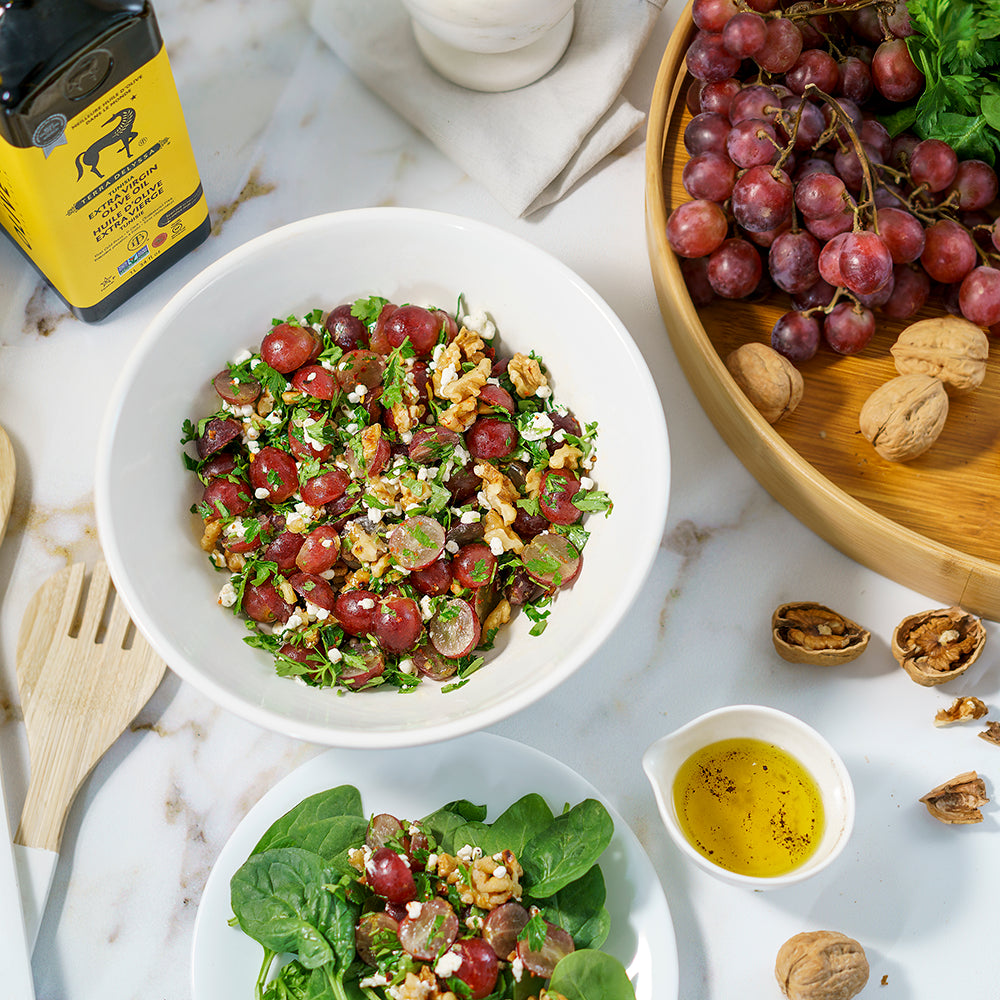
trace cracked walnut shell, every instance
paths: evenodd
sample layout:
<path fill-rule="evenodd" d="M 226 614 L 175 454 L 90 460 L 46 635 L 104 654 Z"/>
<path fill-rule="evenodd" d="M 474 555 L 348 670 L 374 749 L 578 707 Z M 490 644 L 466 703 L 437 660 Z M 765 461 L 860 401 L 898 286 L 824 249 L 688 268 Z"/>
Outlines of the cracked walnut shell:
<path fill-rule="evenodd" d="M 948 824 L 969 824 L 981 822 L 983 818 L 979 808 L 990 801 L 986 795 L 985 784 L 975 771 L 963 773 L 933 789 L 920 799 L 934 818 Z"/>
<path fill-rule="evenodd" d="M 893 654 L 902 667 L 915 682 L 924 686 L 933 686 L 942 684 L 962 674 L 979 656 L 986 641 L 986 632 L 979 619 L 957 607 L 919 613 L 908 617 L 899 624 L 893 634 L 892 647 Z"/>
<path fill-rule="evenodd" d="M 779 950 L 775 965 L 775 975 L 783 994 L 791 1000 L 850 1000 L 863 989 L 869 979 L 869 965 L 862 946 L 855 940 L 839 932 L 821 930 L 797 934 L 784 943 Z"/>
<path fill-rule="evenodd" d="M 779 655 L 788 662 L 816 664 L 823 666 L 837 665 L 855 660 L 866 649 L 871 633 L 856 623 L 823 605 L 809 602 L 782 604 L 773 612 L 771 624 L 773 644 Z"/>
<path fill-rule="evenodd" d="M 960 317 L 952 316 L 938 316 L 915 322 L 902 331 L 894 345 L 890 349 L 897 371 L 901 374 L 920 373 L 940 379 L 950 396 L 966 392 L 978 387 L 984 380 L 989 349 L 988 337 L 980 327 Z"/>
<path fill-rule="evenodd" d="M 803 396 L 804 384 L 801 374 L 789 360 L 765 344 L 753 342 L 744 344 L 729 354 L 725 361 L 727 369 L 739 387 L 768 423 L 774 424 L 796 408 Z"/>
<path fill-rule="evenodd" d="M 875 389 L 862 406 L 859 416 L 859 429 L 880 456 L 888 461 L 903 462 L 919 457 L 934 444 L 944 427 L 949 408 L 948 395 L 941 381 L 930 375 L 915 373 L 897 376 Z"/>

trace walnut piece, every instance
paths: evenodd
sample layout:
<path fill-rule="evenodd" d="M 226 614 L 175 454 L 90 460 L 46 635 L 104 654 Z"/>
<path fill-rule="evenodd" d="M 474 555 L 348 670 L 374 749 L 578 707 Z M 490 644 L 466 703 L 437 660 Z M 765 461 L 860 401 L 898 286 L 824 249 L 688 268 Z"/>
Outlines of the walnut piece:
<path fill-rule="evenodd" d="M 979 656 L 985 643 L 986 633 L 979 619 L 957 607 L 919 613 L 908 617 L 899 624 L 893 634 L 892 647 L 893 654 L 902 667 L 915 682 L 924 686 L 933 686 L 945 683 L 964 672 Z"/>
<path fill-rule="evenodd" d="M 920 799 L 934 818 L 948 824 L 969 824 L 981 822 L 983 818 L 979 808 L 990 801 L 986 795 L 985 784 L 975 771 L 963 773 L 933 789 Z"/>
<path fill-rule="evenodd" d="M 820 604 L 808 602 L 781 604 L 773 613 L 771 623 L 773 644 L 779 655 L 788 662 L 816 664 L 826 666 L 849 662 L 857 658 L 867 647 L 870 637 L 870 632 L 851 620 Z"/>
<path fill-rule="evenodd" d="M 977 735 L 984 740 L 1000 746 L 1000 722 L 994 721 L 990 721 L 986 723 L 986 729 Z"/>
<path fill-rule="evenodd" d="M 548 385 L 548 379 L 542 371 L 538 361 L 518 351 L 508 362 L 508 374 L 517 393 L 522 398 L 527 398 L 537 394 L 539 389 Z"/>
<path fill-rule="evenodd" d="M 803 396 L 804 384 L 801 374 L 789 360 L 765 344 L 753 342 L 742 345 L 727 356 L 725 365 L 739 387 L 766 421 L 773 424 L 795 410 Z"/>
<path fill-rule="evenodd" d="M 941 709 L 935 714 L 934 725 L 939 727 L 946 726 L 961 722 L 983 718 L 988 712 L 987 706 L 978 698 L 973 696 L 957 697 L 948 708 Z"/>
<path fill-rule="evenodd" d="M 927 451 L 939 437 L 947 418 L 949 406 L 947 393 L 942 382 L 933 376 L 918 373 L 901 375 L 885 383 L 874 391 L 862 406 L 859 417 L 859 427 L 863 435 L 873 446 L 878 454 L 888 461 L 901 462 L 912 460 Z"/>
<path fill-rule="evenodd" d="M 869 965 L 862 946 L 855 940 L 839 932 L 822 930 L 796 934 L 783 944 L 779 950 L 775 965 L 775 975 L 783 994 L 791 1000 L 850 1000 L 863 989 L 869 979 Z"/>
<path fill-rule="evenodd" d="M 940 379 L 950 396 L 976 389 L 984 380 L 989 349 L 988 337 L 980 327 L 962 318 L 954 316 L 939 316 L 918 321 L 904 329 L 890 350 L 899 374 L 921 373 Z"/>

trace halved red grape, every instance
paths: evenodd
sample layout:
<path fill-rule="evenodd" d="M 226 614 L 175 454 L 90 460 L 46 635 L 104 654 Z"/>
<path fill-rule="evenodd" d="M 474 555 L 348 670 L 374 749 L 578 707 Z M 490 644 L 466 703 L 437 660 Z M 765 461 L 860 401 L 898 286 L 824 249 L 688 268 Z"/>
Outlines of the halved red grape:
<path fill-rule="evenodd" d="M 333 526 L 328 524 L 319 524 L 308 532 L 304 537 L 303 543 L 296 556 L 296 564 L 303 572 L 318 575 L 332 568 L 340 558 L 341 544 L 339 534 Z"/>
<path fill-rule="evenodd" d="M 416 887 L 412 872 L 406 860 L 394 850 L 388 847 L 382 847 L 375 851 L 365 867 L 369 885 L 376 894 L 393 903 L 407 903 L 416 897 Z M 403 930 L 406 920 L 400 928 L 400 937 L 403 942 Z"/>
<path fill-rule="evenodd" d="M 566 469 L 547 469 L 542 473 L 538 498 L 540 511 L 552 523 L 565 525 L 574 523 L 580 518 L 582 513 L 573 502 L 573 498 L 580 489 L 580 480 L 576 475 Z"/>
<path fill-rule="evenodd" d="M 461 955 L 461 964 L 453 975 L 467 986 L 470 1000 L 481 1000 L 491 994 L 495 988 L 499 970 L 499 963 L 495 953 L 488 943 L 479 937 L 458 939 L 450 950 Z"/>
<path fill-rule="evenodd" d="M 266 446 L 260 450 L 250 465 L 249 472 L 250 481 L 255 491 L 262 491 L 258 499 L 267 500 L 273 503 L 281 503 L 288 499 L 298 488 L 298 472 L 295 460 L 289 453 L 273 446 Z"/>
<path fill-rule="evenodd" d="M 562 586 L 572 582 L 580 570 L 581 556 L 565 536 L 552 532 L 543 532 L 530 541 L 521 552 L 521 560 L 529 575 L 537 582 L 546 588 Z"/>
<path fill-rule="evenodd" d="M 234 376 L 228 369 L 216 375 L 213 380 L 213 385 L 221 398 L 232 405 L 245 405 L 253 403 L 259 397 L 261 390 L 261 384 L 254 379 Z"/>
<path fill-rule="evenodd" d="M 291 575 L 288 579 L 291 586 L 303 599 L 318 607 L 332 612 L 336 605 L 336 594 L 328 581 L 315 574 L 299 572 Z"/>
<path fill-rule="evenodd" d="M 283 623 L 287 621 L 293 610 L 292 606 L 282 599 L 271 582 L 267 581 L 260 584 L 247 583 L 244 588 L 241 605 L 242 610 L 253 620 L 262 623 L 270 623 L 276 621 Z"/>
<path fill-rule="evenodd" d="M 353 392 L 358 385 L 364 385 L 368 390 L 381 385 L 385 368 L 384 358 L 373 350 L 363 348 L 351 351 L 344 355 L 336 365 L 335 376 L 343 392 Z"/>
<path fill-rule="evenodd" d="M 360 958 L 369 966 L 377 966 L 376 953 L 387 947 L 393 946 L 398 940 L 399 922 L 384 911 L 375 911 L 362 914 L 355 931 L 355 947 Z"/>
<path fill-rule="evenodd" d="M 489 585 L 493 581 L 497 566 L 497 559 L 487 544 L 476 542 L 465 545 L 452 558 L 452 574 L 465 587 L 476 589 Z"/>
<path fill-rule="evenodd" d="M 351 477 L 346 471 L 335 468 L 324 471 L 302 483 L 300 493 L 304 502 L 314 507 L 321 506 L 339 498 L 344 494 L 351 482 Z"/>
<path fill-rule="evenodd" d="M 445 453 L 450 453 L 456 445 L 461 444 L 462 439 L 455 431 L 439 426 L 422 428 L 415 431 L 408 447 L 408 456 L 411 460 L 420 464 L 430 464 L 442 461 Z"/>
<path fill-rule="evenodd" d="M 275 370 L 283 374 L 288 374 L 315 358 L 320 353 L 321 341 L 311 329 L 287 323 L 283 323 L 274 327 L 262 340 L 260 352 L 262 359 Z"/>
<path fill-rule="evenodd" d="M 388 652 L 399 654 L 411 649 L 423 633 L 423 622 L 418 605 L 413 599 L 401 596 L 389 596 L 381 599 L 376 609 L 374 623 L 375 635 L 381 647 Z"/>
<path fill-rule="evenodd" d="M 395 310 L 388 318 L 385 325 L 386 338 L 391 347 L 400 347 L 405 339 L 409 341 L 418 356 L 429 356 L 441 335 L 443 323 L 441 317 L 422 307 L 414 305 L 404 305 Z"/>
<path fill-rule="evenodd" d="M 408 517 L 394 527 L 388 537 L 388 545 L 390 552 L 397 563 L 405 569 L 414 570 L 422 569 L 434 563 L 441 555 L 444 549 L 446 538 L 444 527 L 434 518 L 423 514 Z"/>
<path fill-rule="evenodd" d="M 334 614 L 344 631 L 352 635 L 359 636 L 367 635 L 374 632 L 376 610 L 379 599 L 378 595 L 371 591 L 358 589 L 344 592 L 338 595 L 335 603 Z"/>
<path fill-rule="evenodd" d="M 468 450 L 474 458 L 491 460 L 506 457 L 514 451 L 520 438 L 516 428 L 509 420 L 494 416 L 480 416 L 465 433 L 465 443 Z"/>
<path fill-rule="evenodd" d="M 400 925 L 399 932 L 400 942 L 407 953 L 422 961 L 431 961 L 452 946 L 458 936 L 459 921 L 451 905 L 442 898 L 433 898 L 420 903 L 419 910 L 415 916 L 407 916 Z"/>
<path fill-rule="evenodd" d="M 433 596 L 437 596 L 448 592 L 452 581 L 452 571 L 450 559 L 440 558 L 428 566 L 411 572 L 408 580 L 421 594 Z"/>
<path fill-rule="evenodd" d="M 460 598 L 453 598 L 446 601 L 427 625 L 428 635 L 433 646 L 441 655 L 450 658 L 459 658 L 471 652 L 479 642 L 481 629 L 479 621 L 472 606 L 466 601 Z"/>
<path fill-rule="evenodd" d="M 303 535 L 283 530 L 265 547 L 264 558 L 277 564 L 280 571 L 286 573 L 295 568 L 297 554 L 303 543 Z"/>
<path fill-rule="evenodd" d="M 345 686 L 354 690 L 358 690 L 369 685 L 385 672 L 385 660 L 381 651 L 361 638 L 352 638 L 340 648 L 344 656 L 338 665 L 338 678 Z"/>
<path fill-rule="evenodd" d="M 392 841 L 401 841 L 403 832 L 402 824 L 398 818 L 388 813 L 380 813 L 373 816 L 369 821 L 365 837 L 365 844 L 374 851 L 386 846 Z"/>
<path fill-rule="evenodd" d="M 206 519 L 240 515 L 246 512 L 250 506 L 250 489 L 244 481 L 234 482 L 224 478 L 213 478 L 204 488 L 202 496 L 202 503 L 208 505 L 209 511 Z"/>
<path fill-rule="evenodd" d="M 518 937 L 529 919 L 528 910 L 520 903 L 514 900 L 509 900 L 490 911 L 483 923 L 483 938 L 489 943 L 497 957 L 505 961 L 512 961 L 516 950 Z"/>
<path fill-rule="evenodd" d="M 352 304 L 341 304 L 330 311 L 325 320 L 324 327 L 329 333 L 334 344 L 345 351 L 349 351 L 368 346 L 368 332 L 363 322 L 352 314 Z"/>
<path fill-rule="evenodd" d="M 443 680 L 453 675 L 458 667 L 456 660 L 444 657 L 427 641 L 418 646 L 411 655 L 415 666 L 421 675 L 426 676 L 434 680 Z"/>
<path fill-rule="evenodd" d="M 546 935 L 541 947 L 536 950 L 531 948 L 527 940 L 523 939 L 518 942 L 517 953 L 525 968 L 534 975 L 550 978 L 558 961 L 575 950 L 573 939 L 566 931 L 556 925 L 546 921 Z"/>
<path fill-rule="evenodd" d="M 242 425 L 239 421 L 229 418 L 212 418 L 205 426 L 204 433 L 196 440 L 196 448 L 199 458 L 203 459 L 215 453 L 234 441 L 239 439 L 242 433 Z"/>
<path fill-rule="evenodd" d="M 328 401 L 335 399 L 338 395 L 340 390 L 338 382 L 328 370 L 318 365 L 306 365 L 295 372 L 291 381 L 293 388 L 312 397 Z"/>

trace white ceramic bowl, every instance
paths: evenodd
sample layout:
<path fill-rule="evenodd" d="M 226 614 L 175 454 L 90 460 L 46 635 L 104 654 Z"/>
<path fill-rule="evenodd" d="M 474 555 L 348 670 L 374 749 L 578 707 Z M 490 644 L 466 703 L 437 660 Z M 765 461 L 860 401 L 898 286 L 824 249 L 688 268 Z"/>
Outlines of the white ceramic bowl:
<path fill-rule="evenodd" d="M 702 869 L 728 883 L 757 890 L 773 889 L 801 882 L 827 868 L 844 849 L 853 830 L 855 807 L 853 784 L 844 763 L 830 744 L 815 730 L 794 716 L 766 706 L 740 705 L 717 709 L 699 717 L 653 743 L 643 755 L 643 767 L 652 786 L 659 811 L 668 832 L 680 851 Z M 720 867 L 694 848 L 685 835 L 679 823 L 672 792 L 678 769 L 696 751 L 712 743 L 733 738 L 759 739 L 784 749 L 806 767 L 819 786 L 825 814 L 824 833 L 816 850 L 804 863 L 787 874 L 770 877 L 747 876 Z"/>
<path fill-rule="evenodd" d="M 592 654 L 628 609 L 644 581 L 662 537 L 669 485 L 668 441 L 661 406 L 650 374 L 626 329 L 592 288 L 559 261 L 517 237 L 475 221 L 426 211 L 376 208 L 342 212 L 304 220 L 259 237 L 213 264 L 181 290 L 151 323 L 124 367 L 107 409 L 98 456 L 95 496 L 100 537 L 114 581 L 139 628 L 171 668 L 222 706 L 262 726 L 322 744 L 350 747 L 387 747 L 422 744 L 463 734 L 504 719 L 553 689 Z M 556 597 L 545 633 L 533 638 L 523 614 L 502 632 L 485 665 L 464 687 L 445 694 L 435 682 L 404 695 L 391 690 L 345 694 L 310 688 L 275 675 L 270 656 L 244 644 L 245 624 L 216 603 L 224 576 L 213 572 L 199 546 L 200 520 L 188 510 L 201 495 L 196 478 L 182 467 L 180 441 L 182 420 L 200 418 L 218 405 L 209 381 L 241 348 L 257 348 L 273 316 L 298 315 L 370 295 L 453 309 L 460 293 L 469 309 L 484 309 L 495 319 L 503 352 L 537 350 L 552 372 L 555 394 L 583 419 L 600 423 L 595 481 L 615 502 L 611 517 L 590 515 L 591 534 L 579 579 Z"/>

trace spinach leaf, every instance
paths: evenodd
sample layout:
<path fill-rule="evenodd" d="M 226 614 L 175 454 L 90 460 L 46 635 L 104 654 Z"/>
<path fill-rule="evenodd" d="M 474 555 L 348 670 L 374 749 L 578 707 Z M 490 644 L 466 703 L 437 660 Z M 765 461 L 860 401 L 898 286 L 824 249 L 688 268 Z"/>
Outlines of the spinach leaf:
<path fill-rule="evenodd" d="M 420 821 L 425 830 L 434 840 L 441 850 L 452 853 L 456 850 L 453 835 L 458 828 L 469 822 L 482 822 L 487 814 L 487 806 L 475 804 L 465 799 L 450 802 L 425 817 Z"/>
<path fill-rule="evenodd" d="M 572 952 L 557 963 L 548 987 L 550 992 L 561 993 L 569 1000 L 635 1000 L 635 993 L 625 969 L 617 959 L 604 952 L 587 949 Z"/>
<path fill-rule="evenodd" d="M 253 850 L 254 854 L 278 847 L 300 847 L 330 859 L 348 847 L 357 845 L 364 835 L 367 824 L 363 811 L 360 792 L 352 785 L 342 785 L 307 797 L 273 823 L 264 834 Z"/>
<path fill-rule="evenodd" d="M 605 908 L 606 890 L 603 875 L 599 866 L 595 865 L 581 877 L 563 888 L 544 901 L 538 901 L 545 919 L 561 927 L 571 935 L 578 949 L 597 948 L 605 941 L 610 930 L 610 916 Z"/>
<path fill-rule="evenodd" d="M 508 848 L 520 859 L 526 845 L 534 836 L 546 828 L 553 820 L 552 810 L 539 794 L 529 793 L 514 803 L 491 824 L 475 821 L 456 828 L 452 836 L 453 844 L 459 848 L 465 844 L 480 847 L 484 854 L 492 855 Z"/>
<path fill-rule="evenodd" d="M 335 961 L 334 950 L 324 932 L 334 918 L 334 897 L 325 887 L 332 874 L 321 856 L 298 848 L 280 848 L 252 855 L 231 878 L 231 900 L 233 911 L 242 929 L 267 949 L 276 953 L 295 953 L 303 967 L 310 969 Z"/>
<path fill-rule="evenodd" d="M 557 817 L 544 829 L 535 835 L 525 847 L 521 861 L 526 895 L 535 900 L 545 899 L 585 874 L 597 861 L 610 842 L 613 835 L 613 822 L 603 805 L 595 799 L 586 799 Z"/>

